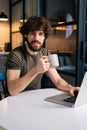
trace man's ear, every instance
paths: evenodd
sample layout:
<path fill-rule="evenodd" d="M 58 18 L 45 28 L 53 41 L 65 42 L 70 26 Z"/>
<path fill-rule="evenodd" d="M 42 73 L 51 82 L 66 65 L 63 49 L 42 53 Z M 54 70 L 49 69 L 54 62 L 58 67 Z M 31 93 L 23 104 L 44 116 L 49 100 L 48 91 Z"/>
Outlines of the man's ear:
<path fill-rule="evenodd" d="M 27 38 L 27 35 L 24 35 L 24 38 Z"/>
<path fill-rule="evenodd" d="M 24 38 L 26 42 L 27 40 L 27 35 L 24 35 Z"/>

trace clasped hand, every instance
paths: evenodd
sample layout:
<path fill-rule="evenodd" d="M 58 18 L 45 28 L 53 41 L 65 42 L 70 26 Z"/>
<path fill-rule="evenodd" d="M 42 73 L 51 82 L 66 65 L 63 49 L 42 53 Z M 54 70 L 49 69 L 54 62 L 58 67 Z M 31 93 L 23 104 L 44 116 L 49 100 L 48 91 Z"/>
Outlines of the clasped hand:
<path fill-rule="evenodd" d="M 48 71 L 48 70 L 50 67 L 50 63 L 48 57 L 49 56 L 43 56 L 37 61 L 36 68 L 39 73 L 43 73 L 47 71 Z"/>

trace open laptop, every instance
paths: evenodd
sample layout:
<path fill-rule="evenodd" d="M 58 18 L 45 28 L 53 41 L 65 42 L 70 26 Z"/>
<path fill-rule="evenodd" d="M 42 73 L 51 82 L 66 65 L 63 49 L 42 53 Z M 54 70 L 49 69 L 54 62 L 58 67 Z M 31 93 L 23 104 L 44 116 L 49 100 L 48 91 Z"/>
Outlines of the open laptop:
<path fill-rule="evenodd" d="M 85 72 L 83 80 L 81 84 L 81 85 L 79 93 L 75 93 L 75 96 L 74 97 L 70 96 L 68 92 L 64 92 L 60 94 L 49 97 L 48 97 L 44 100 L 51 102 L 63 105 L 71 107 L 75 107 L 81 105 L 85 103 L 87 103 L 87 72 Z"/>

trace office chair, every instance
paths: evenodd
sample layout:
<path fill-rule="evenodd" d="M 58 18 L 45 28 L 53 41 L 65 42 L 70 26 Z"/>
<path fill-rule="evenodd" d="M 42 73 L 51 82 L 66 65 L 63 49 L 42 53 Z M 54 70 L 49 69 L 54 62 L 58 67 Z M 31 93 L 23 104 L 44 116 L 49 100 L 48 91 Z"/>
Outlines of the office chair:
<path fill-rule="evenodd" d="M 0 72 L 0 80 L 3 90 L 4 97 L 7 97 L 7 93 L 6 82 L 6 72 Z M 0 99 L 2 99 L 1 93 L 0 95 Z"/>

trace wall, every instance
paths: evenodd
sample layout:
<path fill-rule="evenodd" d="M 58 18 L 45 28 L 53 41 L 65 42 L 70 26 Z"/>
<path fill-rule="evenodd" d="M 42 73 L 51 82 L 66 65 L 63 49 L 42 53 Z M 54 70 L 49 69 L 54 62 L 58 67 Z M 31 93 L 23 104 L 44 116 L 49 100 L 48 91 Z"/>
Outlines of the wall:
<path fill-rule="evenodd" d="M 3 49 L 4 49 L 4 47 L 5 43 L 10 41 L 10 34 L 9 21 L 5 22 L 1 22 L 0 20 L 0 48 Z M 9 19 L 9 0 L 0 0 L 0 14 L 2 10 L 3 10 L 8 17 Z"/>
<path fill-rule="evenodd" d="M 49 51 L 53 50 L 51 51 L 64 52 L 76 52 L 76 31 L 74 30 L 71 35 L 70 37 L 66 38 L 66 31 L 62 30 L 54 32 L 48 37 L 48 39 L 46 41 L 46 47 Z"/>
<path fill-rule="evenodd" d="M 52 33 L 52 34 L 46 41 L 46 48 L 50 50 L 64 51 L 67 52 L 65 51 L 71 52 L 75 52 L 76 50 L 76 37 L 77 33 L 76 35 L 76 30 L 73 30 L 71 35 L 69 36 L 71 37 L 66 38 L 66 31 L 64 30 L 57 30 L 57 31 Z M 58 15 L 59 11 L 64 11 L 70 14 L 72 18 L 72 19 L 76 20 L 77 13 L 76 8 L 77 10 L 76 4 L 76 0 L 65 0 L 67 1 L 63 0 L 46 0 L 46 17 L 49 19 L 58 19 Z M 65 16 L 65 14 L 62 15 Z M 73 27 L 72 25 L 71 29 Z M 56 23 L 55 21 L 54 23 Z"/>

